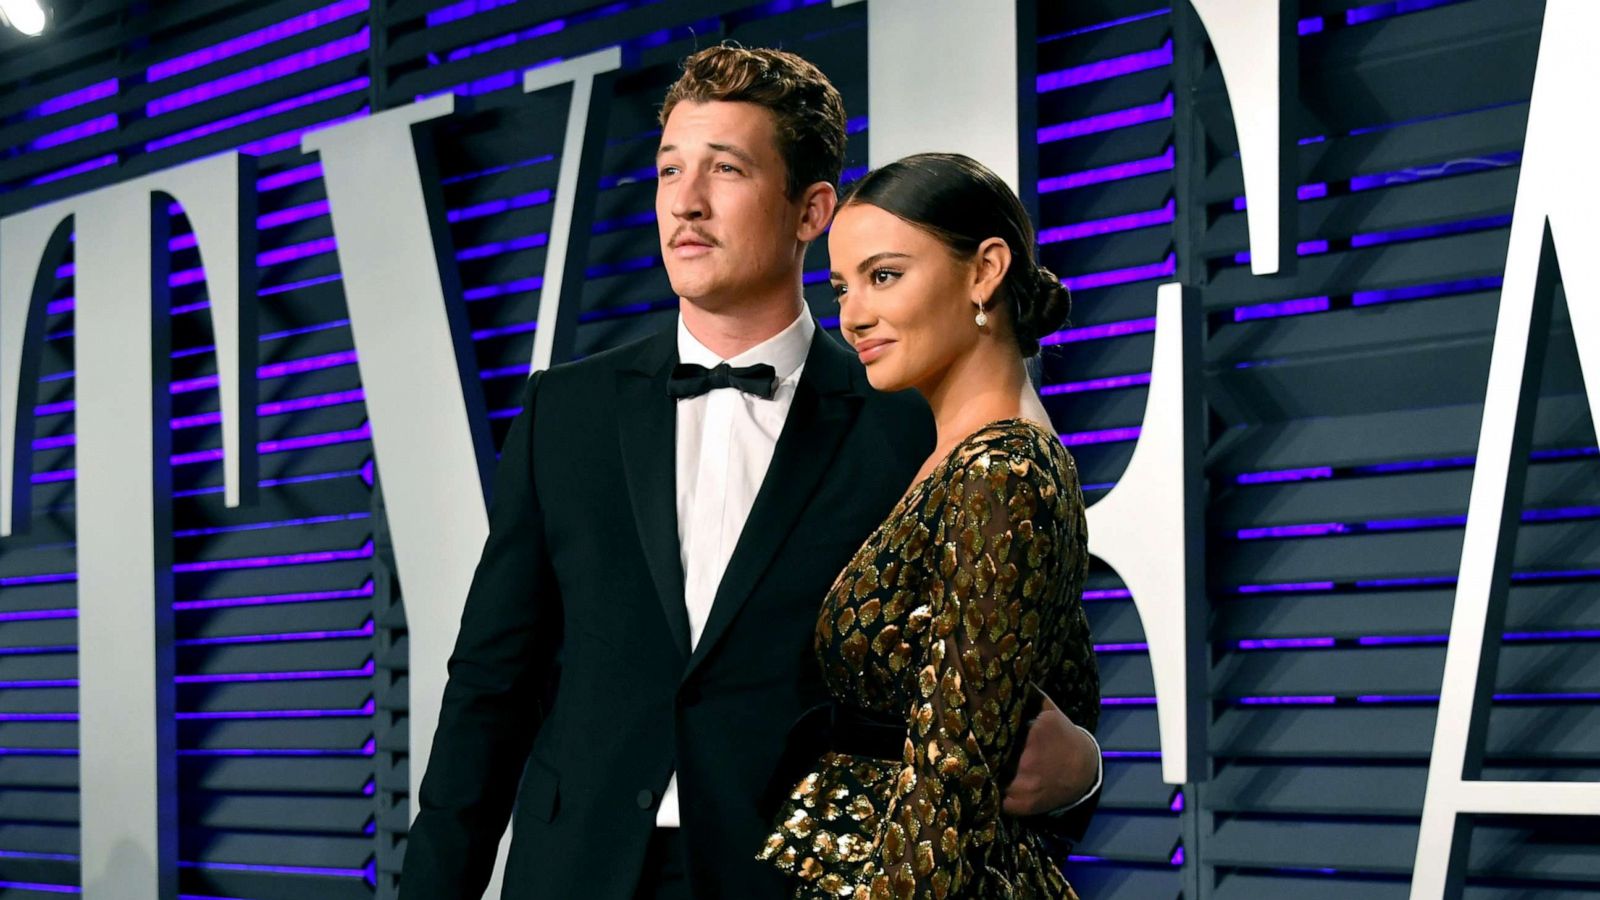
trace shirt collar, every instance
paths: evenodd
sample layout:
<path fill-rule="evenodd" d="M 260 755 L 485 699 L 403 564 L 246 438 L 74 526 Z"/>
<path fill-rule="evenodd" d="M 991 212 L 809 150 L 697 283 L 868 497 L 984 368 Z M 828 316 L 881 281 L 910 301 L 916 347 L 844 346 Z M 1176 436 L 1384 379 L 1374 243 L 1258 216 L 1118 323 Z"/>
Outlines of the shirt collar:
<path fill-rule="evenodd" d="M 696 364 L 710 368 L 726 361 L 733 368 L 763 363 L 771 365 L 780 380 L 793 377 L 805 362 L 814 336 L 816 325 L 808 310 L 803 310 L 796 320 L 782 331 L 763 342 L 728 360 L 721 359 L 691 334 L 680 315 L 677 331 L 678 354 L 680 362 Z"/>

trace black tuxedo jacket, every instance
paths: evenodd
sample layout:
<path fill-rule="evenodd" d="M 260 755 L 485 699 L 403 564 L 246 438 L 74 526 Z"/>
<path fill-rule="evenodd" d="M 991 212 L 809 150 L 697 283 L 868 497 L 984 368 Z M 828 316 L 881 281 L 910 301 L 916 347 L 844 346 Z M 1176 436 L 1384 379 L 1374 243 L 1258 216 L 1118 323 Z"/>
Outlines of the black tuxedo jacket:
<path fill-rule="evenodd" d="M 862 541 L 886 516 L 934 445 L 932 418 L 920 397 L 875 393 L 852 355 L 819 327 L 769 469 L 716 596 L 701 638 L 691 653 L 677 530 L 675 483 L 675 407 L 666 383 L 677 358 L 672 331 L 531 377 L 496 470 L 489 536 L 465 606 L 428 769 L 408 841 L 401 886 L 402 900 L 480 898 L 508 817 L 514 827 L 503 897 L 509 900 L 629 900 L 635 893 L 662 792 L 676 770 L 692 890 L 697 900 L 776 900 L 790 891 L 776 870 L 754 858 L 770 825 L 756 810 L 794 720 L 827 697 L 811 648 L 821 598 Z"/>

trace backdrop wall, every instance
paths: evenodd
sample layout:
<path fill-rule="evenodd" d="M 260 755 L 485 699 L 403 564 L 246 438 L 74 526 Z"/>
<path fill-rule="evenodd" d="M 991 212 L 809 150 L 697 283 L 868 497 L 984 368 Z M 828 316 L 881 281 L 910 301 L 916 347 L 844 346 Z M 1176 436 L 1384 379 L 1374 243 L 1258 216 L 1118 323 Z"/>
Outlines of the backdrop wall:
<path fill-rule="evenodd" d="M 1106 800 L 1069 873 L 1086 897 L 1403 897 L 1409 880 L 1543 6 L 1532 0 L 1305 0 L 1300 4 L 1298 258 L 1293 275 L 1250 275 L 1239 164 L 1223 80 L 1193 12 L 1155 0 L 1039 0 L 1037 14 L 1037 157 L 1021 168 L 1039 211 L 1045 262 L 1075 287 L 1074 323 L 1045 352 L 1045 398 L 1097 499 L 1122 475 L 1143 415 L 1157 283 L 1177 278 L 1198 289 L 1206 311 L 1210 779 L 1180 789 L 1161 784 L 1149 663 L 1138 619 L 1120 583 L 1101 572 L 1088 595 L 1105 679 Z M 63 33 L 41 43 L 0 36 L 0 216 L 228 149 L 258 156 L 261 496 L 255 506 L 224 508 L 214 351 L 204 279 L 182 210 L 172 210 L 172 397 L 181 895 L 258 900 L 391 896 L 404 841 L 408 751 L 405 611 L 389 545 L 319 165 L 298 148 L 303 131 L 454 90 L 459 112 L 430 128 L 480 377 L 498 438 L 529 359 L 567 106 L 566 94 L 523 95 L 522 70 L 621 43 L 624 61 L 610 109 L 575 348 L 584 355 L 670 324 L 676 304 L 659 263 L 652 209 L 656 106 L 682 55 L 719 38 L 791 48 L 818 63 L 841 88 L 852 117 L 850 181 L 867 163 L 867 4 L 520 0 L 130 4 L 90 0 Z M 72 267 L 56 270 L 35 409 L 33 531 L 0 542 L 0 896 L 51 897 L 78 884 Z M 1491 777 L 1600 780 L 1600 464 L 1564 306 L 1557 303 L 1488 743 Z M 1600 821 L 1484 816 L 1472 831 L 1471 898 L 1576 897 L 1600 891 Z M 828 326 L 834 314 L 821 246 L 808 263 L 808 301 Z"/>

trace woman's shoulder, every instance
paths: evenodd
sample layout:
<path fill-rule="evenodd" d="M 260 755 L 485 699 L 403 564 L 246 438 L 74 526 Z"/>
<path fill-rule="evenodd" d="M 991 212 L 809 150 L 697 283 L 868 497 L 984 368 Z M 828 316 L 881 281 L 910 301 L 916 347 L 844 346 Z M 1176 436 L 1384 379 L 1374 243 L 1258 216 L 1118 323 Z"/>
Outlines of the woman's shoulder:
<path fill-rule="evenodd" d="M 1072 466 L 1072 460 L 1058 436 L 1047 426 L 1026 418 L 1011 418 L 989 423 L 963 440 L 955 449 L 952 469 L 968 476 L 992 474 L 1001 468 L 1009 470 L 1013 476 L 1026 477 L 1041 467 L 1047 472 L 1063 465 Z"/>
<path fill-rule="evenodd" d="M 961 485 L 960 494 L 971 497 L 974 488 L 989 493 L 1008 495 L 1024 483 L 1038 494 L 1066 499 L 1081 497 L 1075 462 L 1053 430 L 1039 423 L 1019 417 L 990 423 L 963 440 L 952 453 L 944 481 L 949 490 Z M 955 491 L 940 492 L 946 495 Z"/>

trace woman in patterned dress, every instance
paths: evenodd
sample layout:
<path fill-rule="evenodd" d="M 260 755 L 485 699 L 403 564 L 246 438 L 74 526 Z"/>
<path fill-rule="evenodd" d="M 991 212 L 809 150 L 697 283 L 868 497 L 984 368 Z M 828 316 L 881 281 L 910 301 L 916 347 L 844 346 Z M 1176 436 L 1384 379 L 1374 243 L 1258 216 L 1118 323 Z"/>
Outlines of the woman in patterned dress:
<path fill-rule="evenodd" d="M 833 727 L 786 792 L 760 856 L 794 878 L 796 898 L 1075 898 L 1032 822 L 1006 814 L 1000 795 L 1042 690 L 1076 723 L 1093 729 L 1099 709 L 1098 673 L 1081 597 L 1087 564 L 1085 517 L 1078 475 L 1027 375 L 1026 360 L 1066 320 L 1070 297 L 1057 278 L 1033 261 L 1034 230 L 1015 194 L 986 167 L 962 155 L 921 153 L 868 174 L 839 208 L 828 243 L 844 337 L 858 353 L 874 389 L 916 389 L 928 399 L 937 423 L 938 446 L 896 508 L 862 546 L 823 602 L 814 645 L 835 705 L 824 717 Z"/>

